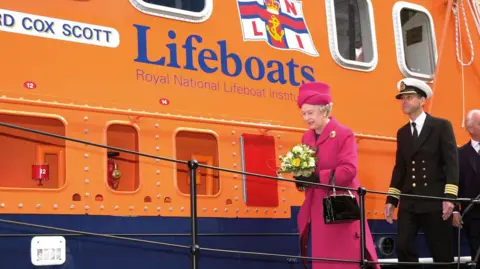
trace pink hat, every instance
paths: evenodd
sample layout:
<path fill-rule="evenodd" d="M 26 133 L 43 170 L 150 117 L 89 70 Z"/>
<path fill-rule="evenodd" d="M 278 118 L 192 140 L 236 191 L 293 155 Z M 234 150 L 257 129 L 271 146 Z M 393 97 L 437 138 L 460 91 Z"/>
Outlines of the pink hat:
<path fill-rule="evenodd" d="M 310 82 L 304 84 L 300 86 L 299 90 L 299 94 L 297 103 L 300 108 L 303 104 L 320 105 L 324 105 L 328 104 L 332 101 L 332 97 L 330 95 L 330 89 L 329 85 L 321 82 Z"/>

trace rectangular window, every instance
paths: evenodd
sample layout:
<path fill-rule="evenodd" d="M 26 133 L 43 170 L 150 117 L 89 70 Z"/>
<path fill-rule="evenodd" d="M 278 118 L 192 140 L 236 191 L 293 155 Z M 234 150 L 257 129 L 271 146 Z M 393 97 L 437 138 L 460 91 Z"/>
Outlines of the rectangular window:
<path fill-rule="evenodd" d="M 370 0 L 327 0 L 326 3 L 328 31 L 329 32 L 330 50 L 335 61 L 343 67 L 356 70 L 370 71 L 374 69 L 377 63 L 377 57 L 376 38 L 372 7 Z"/>
<path fill-rule="evenodd" d="M 213 0 L 130 0 L 133 6 L 138 10 L 146 14 L 183 21 L 189 21 L 199 23 L 207 20 L 211 15 L 213 8 Z"/>
<path fill-rule="evenodd" d="M 147 3 L 164 7 L 176 8 L 177 9 L 194 12 L 201 12 L 205 7 L 205 0 L 142 0 L 146 3 Z"/>
<path fill-rule="evenodd" d="M 420 6 L 414 4 L 403 2 L 398 2 L 394 7 L 394 16 L 395 38 L 397 49 L 397 59 L 400 70 L 407 77 L 414 77 L 420 79 L 432 79 L 436 68 L 437 56 L 435 34 L 433 21 L 430 15 L 426 9 Z"/>

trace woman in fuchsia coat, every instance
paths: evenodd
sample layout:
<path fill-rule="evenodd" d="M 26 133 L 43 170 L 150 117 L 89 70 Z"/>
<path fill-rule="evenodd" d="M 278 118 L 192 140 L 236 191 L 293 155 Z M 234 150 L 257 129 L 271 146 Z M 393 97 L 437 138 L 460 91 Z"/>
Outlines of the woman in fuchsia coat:
<path fill-rule="evenodd" d="M 360 187 L 357 168 L 358 158 L 356 139 L 353 132 L 347 127 L 339 123 L 334 117 L 330 116 L 332 104 L 332 98 L 330 94 L 330 87 L 326 84 L 319 82 L 313 82 L 302 85 L 299 90 L 298 105 L 304 118 L 310 129 L 303 135 L 302 143 L 316 149 L 318 158 L 316 171 L 308 178 L 302 177 L 297 179 L 325 184 L 329 184 L 330 174 L 335 169 L 335 185 L 344 187 L 355 188 Z M 332 193 L 331 188 L 310 185 L 305 192 L 305 200 L 300 210 L 297 221 L 301 240 L 302 256 L 306 255 L 307 243 L 310 235 L 312 250 L 312 257 L 317 258 L 342 259 L 360 261 L 360 221 L 337 224 L 325 224 L 323 217 L 323 200 L 326 196 L 327 192 Z M 360 263 L 348 263 L 312 260 L 313 269 L 360 269 Z M 378 259 L 368 224 L 365 219 L 366 260 L 377 261 Z M 372 265 L 368 268 L 380 269 L 378 264 Z M 358 193 L 352 192 L 358 201 Z M 336 192 L 343 192 L 343 189 Z"/>

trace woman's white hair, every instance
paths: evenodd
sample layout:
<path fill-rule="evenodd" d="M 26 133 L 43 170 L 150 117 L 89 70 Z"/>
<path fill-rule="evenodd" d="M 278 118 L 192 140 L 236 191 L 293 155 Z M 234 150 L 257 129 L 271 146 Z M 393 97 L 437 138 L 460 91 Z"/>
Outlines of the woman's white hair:
<path fill-rule="evenodd" d="M 326 117 L 330 116 L 330 115 L 332 111 L 332 109 L 333 103 L 328 103 L 330 104 L 322 105 L 314 105 L 314 107 L 318 109 L 322 112 L 324 112 Z"/>

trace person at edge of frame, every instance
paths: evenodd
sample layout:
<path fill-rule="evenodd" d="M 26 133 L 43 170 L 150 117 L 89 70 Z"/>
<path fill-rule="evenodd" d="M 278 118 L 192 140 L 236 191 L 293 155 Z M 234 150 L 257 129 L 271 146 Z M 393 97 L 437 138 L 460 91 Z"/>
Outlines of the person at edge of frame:
<path fill-rule="evenodd" d="M 315 172 L 308 177 L 293 177 L 298 180 L 326 184 L 330 184 L 330 176 L 334 170 L 335 185 L 356 189 L 360 187 L 358 172 L 358 150 L 354 132 L 331 115 L 333 105 L 329 85 L 322 82 L 310 82 L 300 86 L 297 104 L 308 127 L 302 138 L 302 144 L 307 145 L 316 151 L 317 162 Z M 342 260 L 359 261 L 358 263 L 334 261 L 312 260 L 312 269 L 360 269 L 361 252 L 360 247 L 360 220 L 344 223 L 326 224 L 323 215 L 323 199 L 327 195 L 332 195 L 332 189 L 319 186 L 310 185 L 305 190 L 304 184 L 296 182 L 297 189 L 305 191 L 305 198 L 297 217 L 297 224 L 300 236 L 300 244 L 302 256 L 307 256 L 308 250 L 308 241 L 310 240 L 312 257 Z M 366 266 L 370 269 L 380 269 L 377 255 L 368 222 L 365 218 L 365 259 L 370 262 Z M 355 192 L 350 192 L 356 199 L 359 204 L 359 195 Z M 303 259 L 304 265 L 308 269 L 307 259 Z M 343 193 L 342 189 L 336 191 Z"/>
<path fill-rule="evenodd" d="M 460 170 L 459 179 L 459 197 L 466 198 L 476 198 L 480 193 L 480 110 L 472 110 L 466 115 L 465 125 L 471 139 L 458 149 Z M 471 209 L 462 217 L 461 216 L 468 205 L 468 202 L 462 202 L 460 206 L 456 206 L 453 215 L 453 226 L 461 228 L 465 231 L 470 250 L 471 260 L 474 260 L 480 246 L 480 204 L 473 204 Z M 480 269 L 480 263 L 477 262 L 476 269 Z"/>
<path fill-rule="evenodd" d="M 398 205 L 398 215 L 396 249 L 399 262 L 419 262 L 419 258 L 416 248 L 416 235 L 421 228 L 425 235 L 427 244 L 434 262 L 453 263 L 450 265 L 437 266 L 434 268 L 455 268 L 454 260 L 452 214 L 454 207 L 454 203 L 447 200 L 421 198 L 404 196 L 400 198 L 400 194 L 406 194 L 441 197 L 456 199 L 458 194 L 459 174 L 459 166 L 457 146 L 452 124 L 447 120 L 433 116 L 423 111 L 424 104 L 433 94 L 432 90 L 425 82 L 412 78 L 404 78 L 397 83 L 398 93 L 395 98 L 401 100 L 403 112 L 409 116 L 410 121 L 397 131 L 397 141 L 396 158 L 385 206 L 384 213 L 387 222 L 392 224 L 394 211 Z M 400 265 L 399 268 L 421 268 L 421 265 Z"/>

